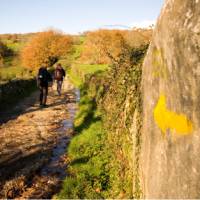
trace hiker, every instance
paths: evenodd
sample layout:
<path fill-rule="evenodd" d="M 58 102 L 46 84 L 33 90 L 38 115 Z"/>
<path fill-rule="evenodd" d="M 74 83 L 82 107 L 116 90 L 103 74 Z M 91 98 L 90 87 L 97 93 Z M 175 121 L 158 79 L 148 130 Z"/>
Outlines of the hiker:
<path fill-rule="evenodd" d="M 66 74 L 64 69 L 63 68 L 60 63 L 58 63 L 55 70 L 54 75 L 54 79 L 56 80 L 57 84 L 57 91 L 59 96 L 61 95 L 61 91 L 63 80 Z"/>
<path fill-rule="evenodd" d="M 37 84 L 40 89 L 40 106 L 45 106 L 43 107 L 47 106 L 46 104 L 48 92 L 48 84 L 52 82 L 52 78 L 51 74 L 47 71 L 47 67 L 43 66 L 39 69 L 37 77 Z"/>

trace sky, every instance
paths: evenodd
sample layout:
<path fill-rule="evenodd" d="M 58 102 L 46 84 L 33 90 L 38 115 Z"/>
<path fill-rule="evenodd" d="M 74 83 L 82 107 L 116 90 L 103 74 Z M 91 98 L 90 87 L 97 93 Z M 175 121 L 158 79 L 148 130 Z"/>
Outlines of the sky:
<path fill-rule="evenodd" d="M 98 29 L 101 28 L 120 28 L 133 27 L 137 26 L 142 27 L 147 26 L 155 22 L 161 10 L 164 0 L 0 0 L 0 33 L 23 33 L 43 31 L 50 28 L 58 29 L 70 34 L 77 34 L 85 31 Z"/>

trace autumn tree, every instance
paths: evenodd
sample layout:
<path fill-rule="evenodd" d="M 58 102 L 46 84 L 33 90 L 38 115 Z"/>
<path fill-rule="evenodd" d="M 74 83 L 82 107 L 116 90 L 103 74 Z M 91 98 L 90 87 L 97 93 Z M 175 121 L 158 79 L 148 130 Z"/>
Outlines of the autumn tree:
<path fill-rule="evenodd" d="M 81 56 L 82 61 L 87 62 L 91 64 L 95 63 L 100 64 L 110 63 L 111 62 L 111 58 L 118 59 L 123 52 L 123 50 L 126 46 L 122 31 L 116 30 L 97 30 L 99 31 L 92 32 L 88 32 L 86 36 L 86 39 L 83 46 L 83 52 Z"/>
<path fill-rule="evenodd" d="M 125 32 L 124 37 L 126 41 L 129 45 L 130 46 L 136 48 L 140 48 L 138 47 L 144 46 L 150 43 L 150 41 L 152 37 L 153 29 L 149 29 L 137 28 L 138 29 L 133 29 Z"/>
<path fill-rule="evenodd" d="M 43 65 L 49 67 L 53 65 L 60 57 L 66 54 L 71 50 L 72 44 L 72 38 L 69 36 L 62 34 L 62 33 L 51 30 L 52 31 L 41 32 L 35 35 L 28 43 L 24 48 L 22 51 L 22 62 L 24 66 L 29 68 L 32 70 L 36 70 Z"/>
<path fill-rule="evenodd" d="M 119 62 L 119 60 L 127 54 L 130 53 L 126 51 L 128 51 L 138 47 L 147 45 L 150 41 L 152 33 L 152 30 L 148 29 L 136 29 L 132 30 L 100 30 L 86 33 L 86 39 L 83 45 L 83 51 L 81 56 L 81 60 L 84 62 L 91 64 L 102 64 L 113 63 L 113 61 Z"/>

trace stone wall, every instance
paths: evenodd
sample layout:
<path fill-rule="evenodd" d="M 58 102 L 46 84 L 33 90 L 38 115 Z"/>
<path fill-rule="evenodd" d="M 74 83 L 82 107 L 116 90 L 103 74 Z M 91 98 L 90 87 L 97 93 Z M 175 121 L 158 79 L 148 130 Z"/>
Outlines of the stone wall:
<path fill-rule="evenodd" d="M 6 105 L 6 107 L 7 107 L 12 104 L 15 103 L 21 98 L 27 95 L 36 88 L 36 83 L 35 79 L 30 79 L 26 80 L 16 80 L 10 81 L 6 83 L 2 84 L 0 84 L 0 110 L 4 109 Z"/>

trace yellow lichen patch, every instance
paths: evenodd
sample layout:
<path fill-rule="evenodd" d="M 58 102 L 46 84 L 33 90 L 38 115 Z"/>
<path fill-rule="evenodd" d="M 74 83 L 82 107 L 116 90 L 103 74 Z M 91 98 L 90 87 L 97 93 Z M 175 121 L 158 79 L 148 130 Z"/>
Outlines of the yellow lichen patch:
<path fill-rule="evenodd" d="M 186 135 L 190 134 L 193 130 L 193 125 L 191 121 L 187 119 L 187 117 L 183 114 L 178 114 L 172 111 L 169 111 L 166 106 L 166 99 L 164 95 L 161 95 L 157 104 L 154 110 L 154 118 L 157 124 L 164 134 L 166 134 L 167 129 L 170 129 L 174 131 L 178 134 L 182 135 Z"/>
<path fill-rule="evenodd" d="M 161 52 L 161 50 L 155 49 L 153 51 L 152 57 L 153 55 L 152 64 L 153 68 L 153 72 L 152 73 L 153 77 L 157 78 L 160 77 L 164 79 L 167 79 L 167 66 L 164 60 L 163 56 Z"/>

